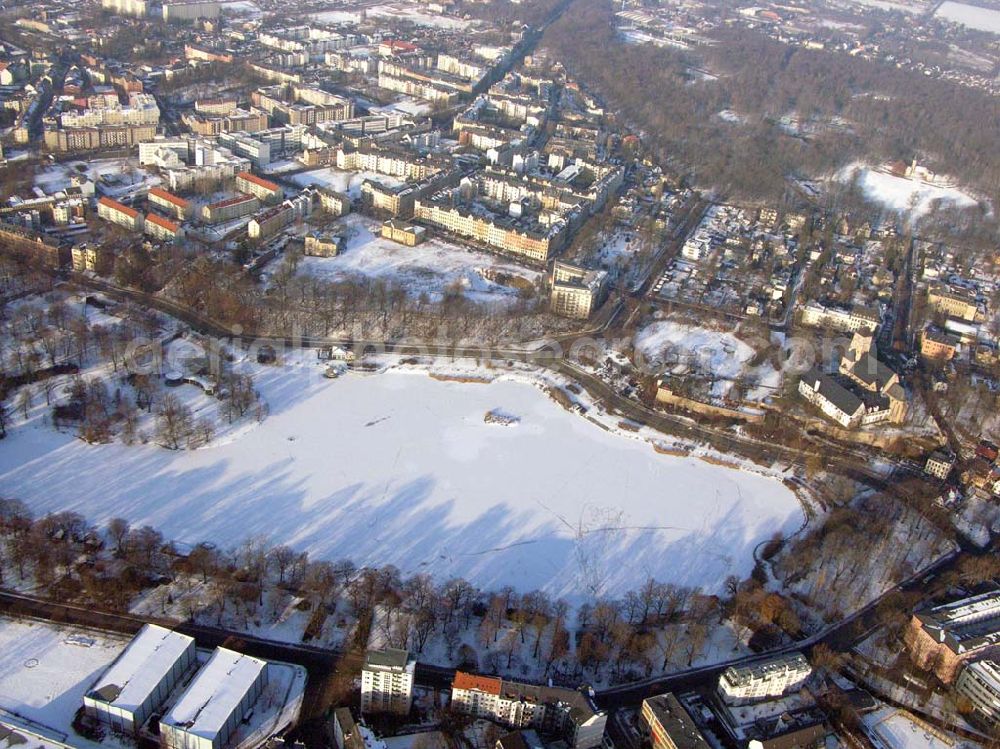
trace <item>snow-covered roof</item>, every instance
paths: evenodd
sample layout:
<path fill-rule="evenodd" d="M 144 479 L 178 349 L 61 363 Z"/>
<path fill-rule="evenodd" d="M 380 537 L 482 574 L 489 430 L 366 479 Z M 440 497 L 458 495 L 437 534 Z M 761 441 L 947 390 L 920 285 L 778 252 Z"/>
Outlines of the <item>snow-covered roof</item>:
<path fill-rule="evenodd" d="M 87 696 L 127 711 L 136 711 L 156 686 L 194 644 L 194 639 L 154 624 L 146 624 L 128 646 L 88 690 Z"/>
<path fill-rule="evenodd" d="M 220 647 L 215 650 L 210 660 L 199 672 L 161 723 L 179 728 L 200 737 L 212 739 L 219 734 L 227 721 L 267 667 L 267 662 Z"/>

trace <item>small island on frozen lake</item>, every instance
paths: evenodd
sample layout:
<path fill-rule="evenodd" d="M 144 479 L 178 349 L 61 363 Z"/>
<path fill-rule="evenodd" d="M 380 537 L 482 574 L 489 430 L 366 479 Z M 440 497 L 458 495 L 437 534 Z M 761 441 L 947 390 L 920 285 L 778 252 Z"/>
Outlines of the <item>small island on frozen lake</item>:
<path fill-rule="evenodd" d="M 486 412 L 484 416 L 484 423 L 502 426 L 517 426 L 520 422 L 520 418 L 512 414 L 506 412 L 500 408 L 495 408 Z"/>

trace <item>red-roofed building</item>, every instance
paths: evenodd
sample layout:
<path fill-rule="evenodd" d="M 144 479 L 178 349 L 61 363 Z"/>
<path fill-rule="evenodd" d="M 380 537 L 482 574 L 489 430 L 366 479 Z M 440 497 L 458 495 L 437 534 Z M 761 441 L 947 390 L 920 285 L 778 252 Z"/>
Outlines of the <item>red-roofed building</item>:
<path fill-rule="evenodd" d="M 384 40 L 379 45 L 378 52 L 379 56 L 386 57 L 391 57 L 403 54 L 416 52 L 419 48 L 415 45 L 411 43 L 399 40 Z"/>
<path fill-rule="evenodd" d="M 503 681 L 499 678 L 479 675 L 456 671 L 452 686 L 452 705 L 462 712 L 477 717 L 491 718 L 498 713 Z"/>
<path fill-rule="evenodd" d="M 146 216 L 144 227 L 145 232 L 156 239 L 167 241 L 172 241 L 183 236 L 183 230 L 180 225 L 156 214 L 151 213 Z"/>
<path fill-rule="evenodd" d="M 98 200 L 98 217 L 133 231 L 142 231 L 144 223 L 143 214 L 108 197 L 103 197 Z"/>
<path fill-rule="evenodd" d="M 607 714 L 597 708 L 589 691 L 523 684 L 503 680 L 499 678 L 465 673 L 457 671 L 452 684 L 452 707 L 458 711 L 477 718 L 485 718 L 514 729 L 533 729 L 560 736 L 571 749 L 599 749 L 604 736 Z"/>
<path fill-rule="evenodd" d="M 283 199 L 283 189 L 278 185 L 274 183 L 247 172 L 239 172 L 236 177 L 236 188 L 239 192 L 256 197 L 263 202 L 272 202 Z"/>
<path fill-rule="evenodd" d="M 159 187 L 151 187 L 148 193 L 147 199 L 149 203 L 163 209 L 172 214 L 179 220 L 183 220 L 189 217 L 191 206 L 190 202 Z"/>
<path fill-rule="evenodd" d="M 257 198 L 250 195 L 243 195 L 236 197 L 203 206 L 201 216 L 203 221 L 213 224 L 228 221 L 255 213 L 260 208 L 260 202 Z"/>

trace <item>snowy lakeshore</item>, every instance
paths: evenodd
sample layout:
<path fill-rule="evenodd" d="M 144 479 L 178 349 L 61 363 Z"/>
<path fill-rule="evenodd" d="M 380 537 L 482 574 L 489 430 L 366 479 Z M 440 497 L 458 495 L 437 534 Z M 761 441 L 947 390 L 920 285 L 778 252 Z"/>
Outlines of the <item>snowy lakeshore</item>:
<path fill-rule="evenodd" d="M 35 513 L 73 509 L 97 524 L 116 516 L 159 528 L 166 537 L 192 544 L 206 539 L 225 548 L 257 534 L 308 552 L 311 558 L 352 559 L 356 564 L 395 565 L 406 573 L 426 572 L 441 580 L 457 575 L 485 588 L 511 585 L 525 592 L 536 588 L 578 602 L 596 595 L 620 595 L 651 577 L 718 592 L 727 574 L 748 575 L 756 546 L 778 532 L 794 532 L 803 522 L 799 499 L 778 478 L 654 450 L 650 444 L 561 407 L 525 375 L 499 376 L 489 384 L 430 378 L 425 370 L 392 368 L 379 374 L 347 374 L 331 382 L 308 366 L 263 368 L 255 380 L 271 411 L 266 419 L 197 450 L 174 451 L 155 446 L 89 445 L 38 420 L 13 430 L 0 448 L 0 483 L 8 495 L 22 498 Z M 517 429 L 496 428 L 483 414 L 497 410 L 517 420 Z"/>

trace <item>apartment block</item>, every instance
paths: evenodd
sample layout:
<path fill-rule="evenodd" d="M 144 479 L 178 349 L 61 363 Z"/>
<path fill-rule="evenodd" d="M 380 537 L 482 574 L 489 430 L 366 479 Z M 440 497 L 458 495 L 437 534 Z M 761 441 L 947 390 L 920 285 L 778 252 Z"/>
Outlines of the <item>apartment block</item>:
<path fill-rule="evenodd" d="M 929 327 L 920 332 L 920 352 L 923 357 L 932 361 L 945 362 L 954 358 L 960 342 L 957 337 L 949 333 Z"/>
<path fill-rule="evenodd" d="M 652 749 L 709 749 L 710 746 L 695 724 L 691 717 L 673 694 L 668 693 L 645 699 L 642 704 L 641 716 L 650 737 Z"/>
<path fill-rule="evenodd" d="M 340 217 L 350 213 L 352 202 L 350 197 L 344 193 L 325 189 L 319 189 L 319 196 L 320 206 L 323 211 L 331 214 L 336 217 Z"/>
<path fill-rule="evenodd" d="M 284 195 L 283 189 L 278 185 L 272 182 L 256 176 L 248 172 L 242 172 L 236 175 L 236 189 L 240 192 L 258 198 L 262 203 L 274 202 L 282 199 Z"/>
<path fill-rule="evenodd" d="M 46 149 L 55 152 L 69 152 L 130 147 L 146 141 L 152 141 L 156 136 L 156 125 L 127 125 L 53 129 L 47 127 L 42 135 Z"/>
<path fill-rule="evenodd" d="M 836 307 L 815 303 L 809 303 L 804 306 L 801 316 L 801 323 L 806 326 L 824 328 L 852 333 L 864 330 L 875 332 L 879 326 L 880 318 L 876 311 L 856 306 L 849 308 Z"/>
<path fill-rule="evenodd" d="M 935 284 L 929 288 L 927 300 L 929 307 L 933 310 L 967 322 L 974 322 L 979 312 L 979 308 L 975 294 L 968 290 L 958 287 L 942 284 Z"/>
<path fill-rule="evenodd" d="M 98 217 L 132 231 L 142 231 L 144 222 L 143 214 L 108 197 L 103 197 L 98 200 Z"/>
<path fill-rule="evenodd" d="M 248 235 L 250 239 L 263 240 L 273 237 L 295 220 L 296 213 L 293 207 L 287 203 L 269 209 L 251 219 L 247 226 Z"/>
<path fill-rule="evenodd" d="M 387 90 L 402 93 L 432 102 L 437 102 L 450 105 L 456 102 L 460 92 L 430 83 L 408 78 L 399 77 L 380 72 L 378 78 L 378 86 Z"/>
<path fill-rule="evenodd" d="M 189 217 L 191 210 L 191 206 L 190 202 L 159 187 L 151 187 L 147 195 L 147 199 L 149 203 L 173 215 L 179 220 L 183 221 Z"/>
<path fill-rule="evenodd" d="M 591 691 L 586 688 L 578 690 L 556 687 L 530 685 L 458 671 L 455 675 L 452 685 L 452 706 L 467 715 L 491 720 L 514 729 L 533 729 L 559 736 L 573 749 L 594 749 L 602 744 L 606 726 L 607 714 L 596 707 Z"/>
<path fill-rule="evenodd" d="M 361 185 L 361 200 L 366 207 L 379 214 L 405 219 L 413 217 L 416 194 L 416 190 L 412 187 L 406 185 L 390 186 L 367 178 Z"/>
<path fill-rule="evenodd" d="M 989 592 L 936 607 L 914 614 L 904 636 L 911 658 L 918 667 L 932 671 L 945 683 L 952 684 L 965 662 L 1000 656 L 1000 592 Z"/>
<path fill-rule="evenodd" d="M 155 239 L 163 241 L 174 241 L 182 237 L 184 232 L 181 226 L 175 222 L 160 216 L 154 213 L 150 213 L 146 215 L 144 223 L 144 232 Z"/>
<path fill-rule="evenodd" d="M 927 459 L 925 465 L 924 472 L 941 480 L 946 480 L 954 466 L 955 461 L 953 456 L 943 451 L 939 450 L 932 453 Z"/>
<path fill-rule="evenodd" d="M 519 224 L 511 218 L 486 216 L 456 203 L 439 202 L 422 198 L 415 201 L 413 215 L 416 220 L 433 225 L 453 234 L 476 241 L 495 249 L 522 257 L 536 264 L 545 263 L 553 251 L 561 249 L 567 237 L 567 224 L 560 221 L 548 227 L 531 227 Z"/>
<path fill-rule="evenodd" d="M 260 201 L 252 196 L 244 195 L 203 206 L 202 211 L 202 220 L 208 224 L 222 223 L 255 213 L 260 208 Z"/>
<path fill-rule="evenodd" d="M 958 677 L 955 690 L 957 694 L 968 700 L 973 709 L 973 718 L 985 728 L 992 730 L 1000 729 L 1000 663 L 994 660 L 986 660 L 971 663 L 962 669 Z"/>
<path fill-rule="evenodd" d="M 737 667 L 730 667 L 719 677 L 718 692 L 722 700 L 732 706 L 750 704 L 754 702 L 777 698 L 800 689 L 812 673 L 812 669 L 805 657 L 800 652 Z"/>
<path fill-rule="evenodd" d="M 74 245 L 71 249 L 71 261 L 73 270 L 77 272 L 91 272 L 100 275 L 108 275 L 113 271 L 115 257 L 113 252 L 104 246 L 84 243 L 79 245 Z"/>
<path fill-rule="evenodd" d="M 551 273 L 550 308 L 552 312 L 559 315 L 576 319 L 588 319 L 601 300 L 607 275 L 604 271 L 586 269 L 565 262 L 555 261 Z"/>
<path fill-rule="evenodd" d="M 362 670 L 361 703 L 361 711 L 368 714 L 387 713 L 408 715 L 412 707 L 413 685 L 416 661 L 406 650 L 396 649 L 388 649 L 380 651 L 369 651 L 366 655 Z"/>
<path fill-rule="evenodd" d="M 426 237 L 426 229 L 398 219 L 389 219 L 382 224 L 381 231 L 381 236 L 394 242 L 408 246 L 415 246 L 423 242 Z"/>
<path fill-rule="evenodd" d="M 313 233 L 309 233 L 304 240 L 304 247 L 303 251 L 305 255 L 319 257 L 334 257 L 339 254 L 343 241 L 341 237 L 332 235 Z"/>
<path fill-rule="evenodd" d="M 212 0 L 184 0 L 177 2 L 164 2 L 162 6 L 162 18 L 164 22 L 191 21 L 201 18 L 215 19 L 220 15 L 221 4 Z"/>

